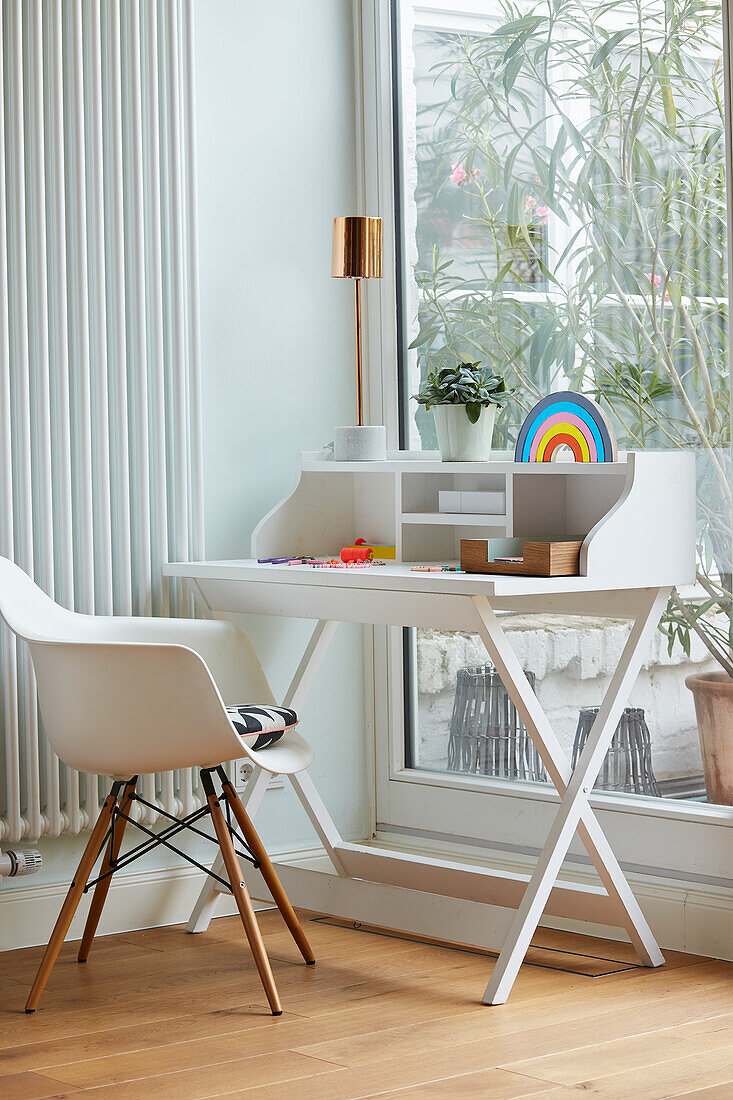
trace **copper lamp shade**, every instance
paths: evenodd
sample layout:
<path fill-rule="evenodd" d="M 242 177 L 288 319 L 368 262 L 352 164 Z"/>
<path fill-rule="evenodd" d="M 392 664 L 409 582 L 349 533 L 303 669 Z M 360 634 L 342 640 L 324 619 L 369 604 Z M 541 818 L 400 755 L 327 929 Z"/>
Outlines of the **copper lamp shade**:
<path fill-rule="evenodd" d="M 332 257 L 332 277 L 355 279 L 356 358 L 357 380 L 358 426 L 363 426 L 362 348 L 360 279 L 365 278 L 382 278 L 382 219 L 377 217 L 356 216 L 334 217 L 333 224 Z"/>
<path fill-rule="evenodd" d="M 382 278 L 382 218 L 350 216 L 333 218 L 332 276 L 342 278 Z"/>

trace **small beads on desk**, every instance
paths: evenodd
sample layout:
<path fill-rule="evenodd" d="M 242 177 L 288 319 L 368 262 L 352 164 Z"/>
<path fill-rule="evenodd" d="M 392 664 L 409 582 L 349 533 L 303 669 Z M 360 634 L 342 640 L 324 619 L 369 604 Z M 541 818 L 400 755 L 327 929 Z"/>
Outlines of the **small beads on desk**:
<path fill-rule="evenodd" d="M 370 568 L 374 565 L 384 564 L 382 562 L 368 561 L 352 561 L 344 562 L 337 559 L 332 559 L 328 561 L 316 561 L 307 563 L 311 568 L 332 569 L 361 569 Z"/>
<path fill-rule="evenodd" d="M 411 571 L 422 572 L 448 572 L 461 573 L 465 572 L 460 566 L 454 565 L 416 565 L 411 567 Z"/>

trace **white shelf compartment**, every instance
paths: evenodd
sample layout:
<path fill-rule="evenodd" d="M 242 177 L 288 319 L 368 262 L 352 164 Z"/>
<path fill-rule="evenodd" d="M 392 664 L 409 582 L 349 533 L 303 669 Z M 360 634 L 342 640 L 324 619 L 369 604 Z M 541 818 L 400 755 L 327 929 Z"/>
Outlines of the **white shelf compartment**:
<path fill-rule="evenodd" d="M 512 533 L 512 479 L 506 463 L 437 463 L 434 471 L 424 467 L 423 463 L 411 461 L 403 464 L 399 480 L 401 535 L 400 548 L 402 561 L 453 561 L 459 559 L 461 538 L 481 537 L 504 542 Z M 439 512 L 439 493 L 445 491 L 491 491 L 503 494 L 506 506 L 501 514 Z"/>
<path fill-rule="evenodd" d="M 509 518 L 505 515 L 485 513 L 466 513 L 416 512 L 416 513 L 402 513 L 402 523 L 413 525 L 439 525 L 453 527 L 474 527 L 495 529 L 503 533 L 507 530 Z"/>

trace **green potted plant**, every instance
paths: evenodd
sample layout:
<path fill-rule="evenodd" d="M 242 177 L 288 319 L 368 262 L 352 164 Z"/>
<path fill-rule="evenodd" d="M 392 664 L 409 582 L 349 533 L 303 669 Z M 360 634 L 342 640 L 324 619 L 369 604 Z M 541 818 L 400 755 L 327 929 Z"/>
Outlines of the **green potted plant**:
<path fill-rule="evenodd" d="M 430 372 L 414 398 L 428 410 L 432 407 L 441 457 L 445 461 L 484 461 L 490 458 L 496 411 L 510 395 L 504 379 L 479 362 L 460 360 L 453 365 L 439 367 Z"/>

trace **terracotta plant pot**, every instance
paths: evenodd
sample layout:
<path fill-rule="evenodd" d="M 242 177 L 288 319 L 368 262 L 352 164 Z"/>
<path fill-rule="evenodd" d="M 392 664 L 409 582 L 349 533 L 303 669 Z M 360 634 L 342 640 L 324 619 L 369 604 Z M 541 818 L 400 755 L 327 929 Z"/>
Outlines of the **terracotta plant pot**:
<path fill-rule="evenodd" d="M 724 671 L 691 675 L 685 679 L 686 684 L 693 694 L 698 725 L 708 802 L 719 805 L 733 805 L 733 680 Z"/>

